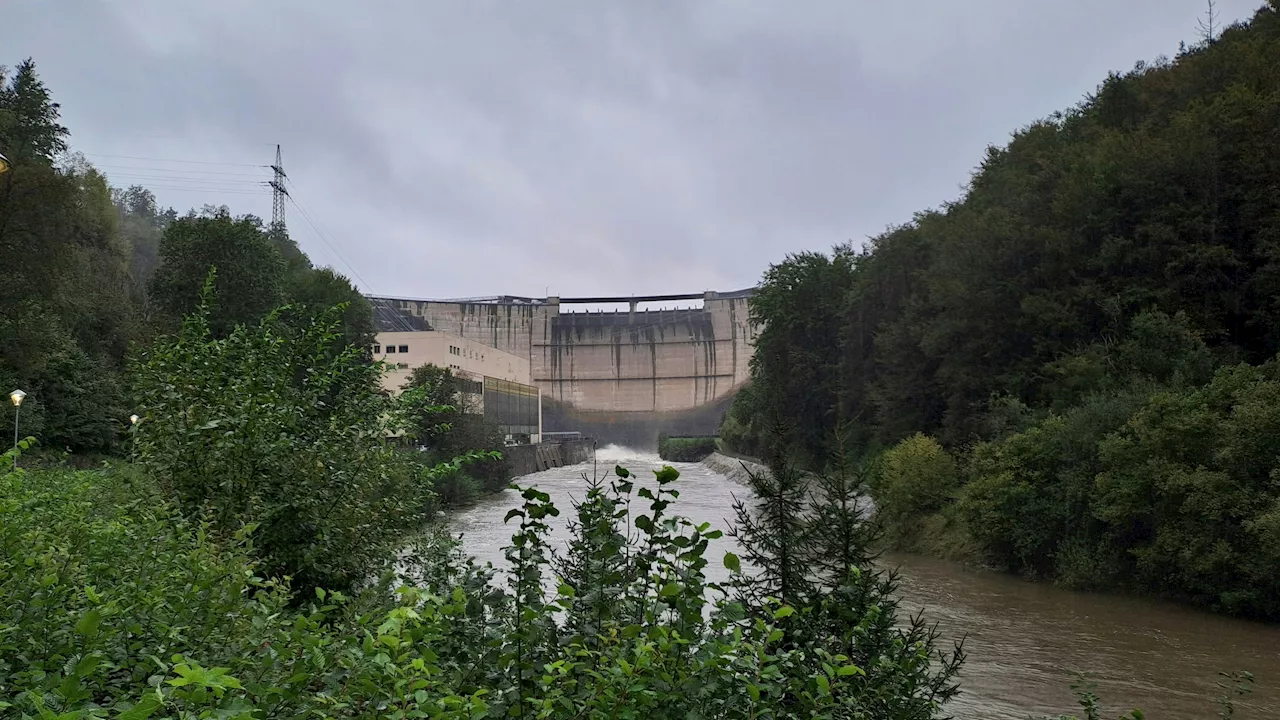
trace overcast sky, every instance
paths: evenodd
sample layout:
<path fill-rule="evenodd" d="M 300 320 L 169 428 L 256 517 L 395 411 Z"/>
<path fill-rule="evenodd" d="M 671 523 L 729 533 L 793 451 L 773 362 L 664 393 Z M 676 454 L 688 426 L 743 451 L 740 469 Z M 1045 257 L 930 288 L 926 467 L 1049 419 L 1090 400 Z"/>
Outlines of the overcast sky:
<path fill-rule="evenodd" d="M 987 144 L 1001 144 L 1020 126 L 1077 102 L 1111 71 L 1177 51 L 1179 40 L 1193 40 L 1205 0 L 769 0 L 368 0 L 224 0 L 182 1 L 5 0 L 1 64 L 32 56 L 72 132 L 72 144 L 120 185 L 151 185 L 162 204 L 184 209 L 210 202 L 270 218 L 271 197 L 261 183 L 279 142 L 297 206 L 288 205 L 289 231 L 318 264 L 331 264 L 371 293 L 418 297 L 677 293 L 746 288 L 788 253 L 864 239 L 958 195 Z M 1249 18 L 1262 0 L 1217 0 L 1225 22 Z"/>

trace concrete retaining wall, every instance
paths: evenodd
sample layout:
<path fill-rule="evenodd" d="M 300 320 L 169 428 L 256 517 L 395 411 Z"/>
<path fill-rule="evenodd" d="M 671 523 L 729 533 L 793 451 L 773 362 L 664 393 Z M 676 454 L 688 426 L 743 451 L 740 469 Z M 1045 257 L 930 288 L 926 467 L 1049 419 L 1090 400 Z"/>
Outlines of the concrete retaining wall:
<path fill-rule="evenodd" d="M 570 441 L 513 446 L 504 449 L 504 453 L 510 464 L 512 476 L 518 477 L 554 468 L 586 462 L 592 458 L 594 443 L 590 440 Z"/>
<path fill-rule="evenodd" d="M 720 474 L 737 483 L 744 485 L 748 484 L 750 475 L 768 476 L 768 469 L 763 465 L 747 459 L 733 457 L 717 452 L 704 459 L 701 464 L 716 473 Z"/>

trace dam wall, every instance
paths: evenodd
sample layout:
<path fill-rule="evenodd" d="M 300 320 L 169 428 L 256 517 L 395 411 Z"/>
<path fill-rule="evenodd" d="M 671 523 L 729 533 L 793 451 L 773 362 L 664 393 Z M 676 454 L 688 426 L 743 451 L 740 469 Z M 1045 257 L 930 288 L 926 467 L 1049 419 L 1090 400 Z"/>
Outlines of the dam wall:
<path fill-rule="evenodd" d="M 659 434 L 695 436 L 716 434 L 724 414 L 732 402 L 732 394 L 705 405 L 687 410 L 662 412 L 654 411 L 639 411 L 621 412 L 581 409 L 553 401 L 543 401 L 543 426 L 545 432 L 578 432 L 597 441 L 598 447 L 613 444 L 640 450 L 656 452 Z"/>
<path fill-rule="evenodd" d="M 627 298 L 520 298 L 508 296 L 450 301 L 371 297 L 379 330 L 433 330 L 457 335 L 529 360 L 532 383 L 540 388 L 544 400 L 581 412 L 594 423 L 598 412 L 619 415 L 616 423 L 643 428 L 671 414 L 683 420 L 681 428 L 667 431 L 702 434 L 719 423 L 718 415 L 711 425 L 699 408 L 718 407 L 747 381 L 755 334 L 748 317 L 749 290 L 733 292 Z M 659 301 L 702 299 L 702 307 L 670 310 L 642 310 L 637 305 Z M 627 303 L 631 310 L 599 312 L 573 311 L 574 306 Z M 578 429 L 547 421 L 547 430 Z"/>

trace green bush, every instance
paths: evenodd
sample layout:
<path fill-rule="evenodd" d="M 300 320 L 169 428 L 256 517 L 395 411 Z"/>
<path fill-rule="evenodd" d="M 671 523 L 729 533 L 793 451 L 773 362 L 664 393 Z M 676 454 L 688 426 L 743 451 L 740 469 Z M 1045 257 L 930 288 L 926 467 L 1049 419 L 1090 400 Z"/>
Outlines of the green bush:
<path fill-rule="evenodd" d="M 658 447 L 658 454 L 661 459 L 673 462 L 698 462 L 717 451 L 717 437 L 674 437 L 660 436 Z"/>
<path fill-rule="evenodd" d="M 267 639 L 272 629 L 257 624 L 282 610 L 288 594 L 283 587 L 262 581 L 257 574 L 246 535 L 240 532 L 221 543 L 212 541 L 209 526 L 188 523 L 165 501 L 161 492 L 132 470 L 117 468 L 99 472 L 8 472 L 0 477 L 0 624 L 11 632 L 0 633 L 0 715 L 12 717 L 11 702 L 31 712 L 41 705 L 59 711 L 142 700 L 150 676 L 169 677 L 185 655 L 218 665 L 255 654 L 255 645 Z"/>
<path fill-rule="evenodd" d="M 877 511 L 890 533 L 900 538 L 912 533 L 912 523 L 924 515 L 940 510 L 953 495 L 958 485 L 957 465 L 951 455 L 933 438 L 918 433 L 900 442 L 881 456 L 879 474 L 874 483 L 874 495 L 877 502 Z"/>
<path fill-rule="evenodd" d="M 1123 425 L 1151 390 L 1141 383 L 1121 393 L 1090 396 L 1084 404 L 1037 421 L 1027 429 L 998 441 L 978 444 L 969 456 L 966 471 L 968 478 L 956 504 L 956 513 L 980 547 L 985 560 L 995 566 L 1028 575 L 1048 578 L 1061 577 L 1074 586 L 1107 585 L 1114 580 L 1117 569 L 1106 561 L 1114 558 L 1101 541 L 1099 524 L 1090 514 L 1095 475 L 1100 471 L 1099 444 L 1107 435 Z M 1082 553 L 1098 561 L 1088 563 Z"/>
<path fill-rule="evenodd" d="M 187 517 L 206 517 L 220 533 L 229 534 L 246 525 L 256 525 L 255 542 L 268 576 L 287 576 L 304 592 L 316 587 L 347 590 L 379 574 L 406 536 L 421 526 L 432 499 L 430 482 L 407 454 L 394 452 L 386 440 L 396 409 L 379 389 L 381 368 L 364 360 L 362 348 L 340 348 L 341 322 L 337 309 L 311 323 L 289 322 L 289 309 L 273 312 L 258 325 L 234 327 L 225 338 L 214 338 L 205 317 L 207 304 L 185 320 L 178 336 L 157 341 L 133 367 L 142 421 L 136 426 L 136 454 L 143 468 L 161 483 Z"/>
<path fill-rule="evenodd" d="M 0 645 L 0 715 L 21 718 L 256 719 L 270 717 L 518 717 L 781 718 L 928 717 L 937 706 L 924 680 L 929 671 L 927 648 L 901 641 L 881 654 L 848 655 L 835 643 L 811 640 L 812 610 L 768 600 L 746 608 L 706 583 L 704 551 L 720 532 L 666 512 L 678 473 L 668 467 L 657 474 L 657 488 L 638 487 L 622 468 L 607 486 L 597 484 L 579 506 L 571 540 L 576 566 L 552 565 L 546 519 L 560 514 L 544 494 L 530 487 L 508 517 L 519 522 L 508 555 L 513 564 L 503 589 L 489 574 L 457 561 L 456 546 L 444 539 L 402 555 L 401 573 L 355 596 L 317 591 L 292 597 L 286 584 L 262 579 L 249 528 L 225 538 L 208 524 L 192 524 L 165 500 L 165 489 L 126 467 L 92 472 L 5 472 L 0 477 Z M 894 628 L 894 612 L 873 604 L 862 627 Z M 628 517 L 633 494 L 650 501 L 648 513 Z M 743 583 L 750 583 L 731 554 L 723 560 Z M 554 567 L 564 579 L 558 588 L 545 585 Z"/>
<path fill-rule="evenodd" d="M 1222 369 L 1208 385 L 1190 390 L 1170 390 L 1151 395 L 1117 432 L 1102 441 L 1092 509 L 1107 542 L 1124 550 L 1124 571 L 1136 586 L 1203 604 L 1227 612 L 1267 618 L 1280 618 L 1280 489 L 1276 484 L 1280 454 L 1280 363 L 1273 361 L 1260 367 L 1239 366 Z"/>
<path fill-rule="evenodd" d="M 439 478 L 438 483 L 442 501 L 447 505 L 463 504 L 473 501 L 482 492 L 496 492 L 506 488 L 512 478 L 509 460 L 504 457 L 505 439 L 496 424 L 485 419 L 482 414 L 466 406 L 466 396 L 460 392 L 459 379 L 447 368 L 427 364 L 414 369 L 404 388 L 400 401 L 408 435 L 414 444 L 427 452 L 419 458 L 429 463 L 448 461 L 455 457 L 475 452 L 486 453 L 485 457 L 475 459 L 468 466 L 465 480 L 455 475 Z"/>

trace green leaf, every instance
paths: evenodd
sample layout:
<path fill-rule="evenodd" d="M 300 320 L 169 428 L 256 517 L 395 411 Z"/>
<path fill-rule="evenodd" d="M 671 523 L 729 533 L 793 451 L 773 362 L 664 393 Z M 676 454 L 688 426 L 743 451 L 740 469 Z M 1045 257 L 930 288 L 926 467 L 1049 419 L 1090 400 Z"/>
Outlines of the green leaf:
<path fill-rule="evenodd" d="M 865 675 L 865 672 L 859 667 L 855 665 L 845 665 L 837 669 L 837 676 Z"/>
<path fill-rule="evenodd" d="M 88 611 L 84 614 L 76 624 L 75 628 L 76 632 L 87 637 L 91 637 L 96 634 L 102 622 L 102 614 L 95 608 Z"/>
<path fill-rule="evenodd" d="M 74 674 L 80 677 L 86 677 L 92 674 L 95 669 L 100 665 L 103 659 L 101 655 L 95 653 L 84 657 L 75 665 Z"/>
<path fill-rule="evenodd" d="M 680 590 L 680 585 L 675 582 L 668 582 L 661 588 L 659 595 L 665 597 L 673 596 L 679 594 Z"/>
<path fill-rule="evenodd" d="M 122 712 L 115 720 L 145 720 L 161 707 L 161 701 L 153 694 L 148 694 L 130 709 Z"/>
<path fill-rule="evenodd" d="M 731 552 L 726 552 L 723 561 L 724 567 L 733 573 L 737 573 L 741 571 L 740 562 L 740 558 L 735 554 Z"/>
<path fill-rule="evenodd" d="M 678 479 L 680 475 L 676 469 L 668 465 L 667 465 L 658 470 L 654 470 L 657 481 L 661 484 L 666 484 L 674 481 Z"/>
<path fill-rule="evenodd" d="M 794 608 L 788 605 L 783 605 L 773 612 L 773 619 L 783 619 L 790 616 L 795 612 Z"/>

